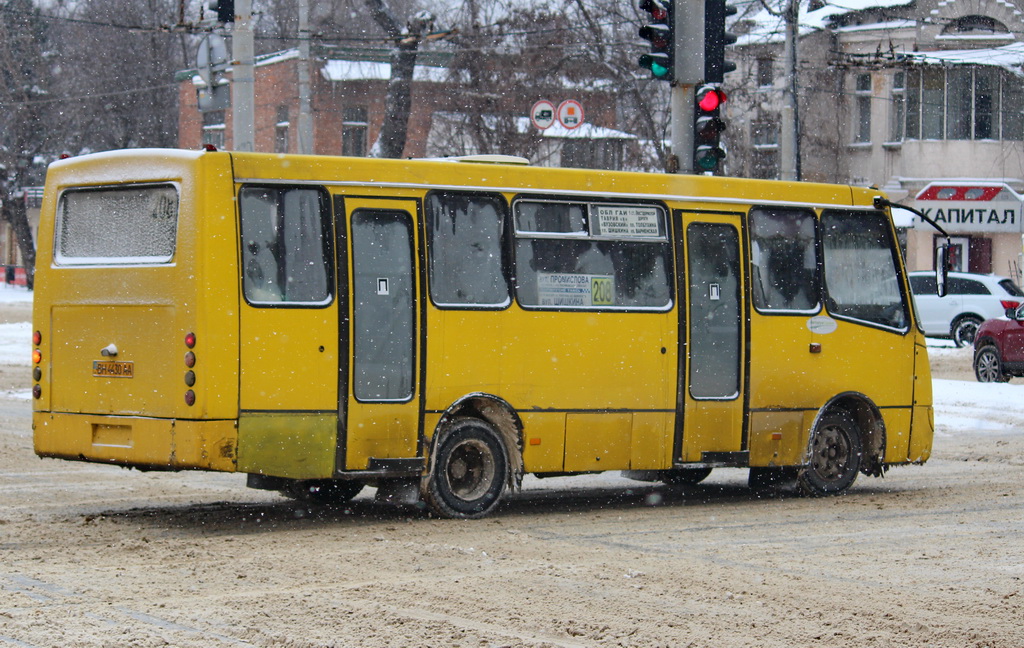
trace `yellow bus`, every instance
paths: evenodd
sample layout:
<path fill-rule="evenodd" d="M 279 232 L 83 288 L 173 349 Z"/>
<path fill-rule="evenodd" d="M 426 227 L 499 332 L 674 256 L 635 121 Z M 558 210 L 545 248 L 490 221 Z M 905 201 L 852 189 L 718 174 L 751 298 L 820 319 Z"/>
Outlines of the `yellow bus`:
<path fill-rule="evenodd" d="M 34 445 L 40 456 L 163 470 L 193 469 L 247 473 L 248 485 L 309 499 L 344 502 L 369 483 L 388 493 L 415 485 L 425 504 L 442 517 L 486 516 L 525 475 L 550 476 L 617 470 L 634 477 L 676 484 L 696 484 L 717 467 L 747 467 L 755 487 L 792 477 L 810 495 L 845 492 L 860 473 L 879 477 L 891 466 L 926 462 L 933 438 L 930 369 L 891 218 L 873 191 L 845 186 L 724 178 L 530 167 L 514 159 L 398 160 L 144 149 L 95 154 L 56 162 L 49 169 L 41 217 L 34 313 Z"/>

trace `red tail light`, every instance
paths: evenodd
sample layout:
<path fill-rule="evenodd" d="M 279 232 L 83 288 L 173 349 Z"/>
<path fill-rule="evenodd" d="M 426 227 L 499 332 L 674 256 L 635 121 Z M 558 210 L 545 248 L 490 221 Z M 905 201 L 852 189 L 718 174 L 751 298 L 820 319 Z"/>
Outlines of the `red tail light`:
<path fill-rule="evenodd" d="M 1015 309 L 1019 307 L 1020 302 L 1016 301 L 1008 300 L 1001 300 L 1001 304 L 1005 310 L 1011 308 Z"/>

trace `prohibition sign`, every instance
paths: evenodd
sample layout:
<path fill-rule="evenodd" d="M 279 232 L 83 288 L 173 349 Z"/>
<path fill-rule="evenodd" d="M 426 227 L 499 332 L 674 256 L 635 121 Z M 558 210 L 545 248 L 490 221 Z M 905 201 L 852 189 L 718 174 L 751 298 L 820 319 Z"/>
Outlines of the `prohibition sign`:
<path fill-rule="evenodd" d="M 545 100 L 540 100 L 535 103 L 531 109 L 530 116 L 532 122 L 535 127 L 541 130 L 545 130 L 553 125 L 555 121 L 555 107 L 552 102 Z"/>

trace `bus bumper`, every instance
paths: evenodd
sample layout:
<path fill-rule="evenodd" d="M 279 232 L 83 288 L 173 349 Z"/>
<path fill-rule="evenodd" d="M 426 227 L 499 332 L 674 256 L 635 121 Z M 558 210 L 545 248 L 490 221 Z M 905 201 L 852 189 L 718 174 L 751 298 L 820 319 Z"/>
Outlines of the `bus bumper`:
<path fill-rule="evenodd" d="M 173 470 L 190 469 L 236 472 L 237 426 L 234 420 L 201 421 L 43 412 L 33 412 L 34 448 L 38 456 L 107 463 L 156 470 Z"/>

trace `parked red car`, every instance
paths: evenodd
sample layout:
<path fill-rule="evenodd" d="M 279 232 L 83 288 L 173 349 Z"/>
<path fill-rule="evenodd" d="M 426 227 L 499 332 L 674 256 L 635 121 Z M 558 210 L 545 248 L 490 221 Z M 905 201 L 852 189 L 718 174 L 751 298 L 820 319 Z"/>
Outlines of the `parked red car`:
<path fill-rule="evenodd" d="M 979 328 L 975 338 L 975 347 L 974 368 L 977 379 L 981 382 L 1007 382 L 1012 376 L 1024 377 L 1024 304 L 1015 310 L 1008 309 L 1005 317 L 987 320 Z"/>

